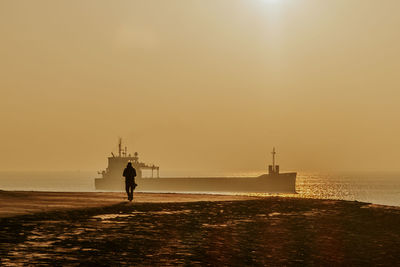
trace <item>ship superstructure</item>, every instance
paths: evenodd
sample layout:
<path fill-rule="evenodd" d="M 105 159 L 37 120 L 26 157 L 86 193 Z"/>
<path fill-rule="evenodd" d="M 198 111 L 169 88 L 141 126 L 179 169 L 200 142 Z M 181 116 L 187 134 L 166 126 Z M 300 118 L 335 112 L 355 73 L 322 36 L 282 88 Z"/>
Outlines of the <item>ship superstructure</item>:
<path fill-rule="evenodd" d="M 152 176 L 153 178 L 156 173 L 156 177 L 159 177 L 159 167 L 154 165 L 147 164 L 139 161 L 138 152 L 134 152 L 133 156 L 130 154 L 128 154 L 128 150 L 126 146 L 122 149 L 122 140 L 120 137 L 118 145 L 118 153 L 116 156 L 112 151 L 110 157 L 108 157 L 108 167 L 102 171 L 98 173 L 102 175 L 102 178 L 95 178 L 95 185 L 96 189 L 107 190 L 118 190 L 121 188 L 119 186 L 122 180 L 123 180 L 122 173 L 128 162 L 131 162 L 133 167 L 136 169 L 137 179 L 142 178 L 142 170 L 151 170 Z"/>
<path fill-rule="evenodd" d="M 108 159 L 108 166 L 105 171 L 100 172 L 103 178 L 95 178 L 95 184 L 96 190 L 101 190 L 124 191 L 124 180 L 122 173 L 128 162 L 131 162 L 137 173 L 136 182 L 138 186 L 135 191 L 150 192 L 208 192 L 213 193 L 224 192 L 228 192 L 232 193 L 239 192 L 257 193 L 261 192 L 266 193 L 295 193 L 296 172 L 286 173 L 280 173 L 279 165 L 276 165 L 276 152 L 274 147 L 272 153 L 272 165 L 268 165 L 268 173 L 255 177 L 222 177 L 180 178 L 169 177 L 163 178 L 159 177 L 159 166 L 144 163 L 139 161 L 137 151 L 132 157 L 127 151 L 127 147 L 122 148 L 122 141 L 120 138 L 118 146 L 118 155 L 112 154 Z M 143 177 L 142 170 L 151 170 L 151 177 Z"/>

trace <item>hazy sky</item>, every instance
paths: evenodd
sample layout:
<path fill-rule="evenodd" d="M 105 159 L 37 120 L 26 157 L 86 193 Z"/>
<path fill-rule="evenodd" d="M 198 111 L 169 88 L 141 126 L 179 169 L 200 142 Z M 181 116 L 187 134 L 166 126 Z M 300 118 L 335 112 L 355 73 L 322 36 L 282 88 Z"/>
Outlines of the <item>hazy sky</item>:
<path fill-rule="evenodd" d="M 118 137 L 123 137 L 131 151 L 138 151 L 144 161 L 160 165 L 162 170 L 258 171 L 264 168 L 270 159 L 270 151 L 275 145 L 279 153 L 278 160 L 284 170 L 400 170 L 400 0 L 350 0 L 315 1 L 291 0 L 180 0 L 106 1 L 96 0 L 36 1 L 0 0 L 0 170 L 98 170 L 106 167 L 106 158 L 116 147 Z"/>

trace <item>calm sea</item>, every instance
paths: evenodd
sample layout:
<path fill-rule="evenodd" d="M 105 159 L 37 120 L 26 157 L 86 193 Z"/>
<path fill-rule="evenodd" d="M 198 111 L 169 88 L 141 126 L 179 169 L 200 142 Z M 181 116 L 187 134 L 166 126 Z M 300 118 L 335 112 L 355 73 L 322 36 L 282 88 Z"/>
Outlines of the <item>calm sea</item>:
<path fill-rule="evenodd" d="M 332 199 L 353 200 L 395 206 L 400 206 L 400 172 L 396 173 L 366 172 L 355 172 L 351 173 L 338 173 L 332 174 L 324 173 L 298 173 L 296 190 L 299 193 L 294 196 L 300 197 Z M 95 191 L 94 184 L 94 177 L 99 177 L 95 172 L 73 171 L 67 172 L 0 172 L 0 190 L 48 191 L 79 191 L 88 192 Z M 171 172 L 167 176 L 174 176 Z"/>

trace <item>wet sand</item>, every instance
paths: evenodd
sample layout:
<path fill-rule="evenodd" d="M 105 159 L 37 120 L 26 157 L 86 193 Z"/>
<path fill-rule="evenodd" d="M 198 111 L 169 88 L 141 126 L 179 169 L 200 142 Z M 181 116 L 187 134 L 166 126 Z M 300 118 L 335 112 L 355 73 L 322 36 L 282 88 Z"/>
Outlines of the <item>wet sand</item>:
<path fill-rule="evenodd" d="M 169 194 L 169 200 L 158 203 L 154 202 L 122 202 L 108 206 L 54 210 L 17 216 L 0 218 L 0 262 L 5 265 L 32 265 L 36 264 L 63 265 L 123 265 L 146 266 L 190 265 L 222 266 L 309 265 L 382 265 L 392 266 L 400 264 L 400 209 L 357 202 L 273 197 L 242 200 L 210 201 L 215 196 L 208 196 L 207 201 L 184 202 L 170 202 L 175 198 Z"/>
<path fill-rule="evenodd" d="M 61 210 L 93 207 L 97 207 L 116 204 L 127 200 L 126 194 L 118 192 L 46 192 L 24 191 L 0 191 L 0 217 L 8 217 L 12 216 L 57 210 Z M 133 202 L 137 203 L 146 202 L 146 203 L 153 202 L 182 202 L 205 201 L 245 200 L 255 198 L 253 197 L 205 194 L 153 193 L 135 193 Z"/>

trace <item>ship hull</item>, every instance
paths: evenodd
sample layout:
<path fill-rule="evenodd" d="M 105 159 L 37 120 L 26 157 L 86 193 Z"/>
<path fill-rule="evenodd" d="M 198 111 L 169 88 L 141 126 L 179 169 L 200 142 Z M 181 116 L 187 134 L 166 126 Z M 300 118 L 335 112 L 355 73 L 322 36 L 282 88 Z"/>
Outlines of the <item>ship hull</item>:
<path fill-rule="evenodd" d="M 137 187 L 135 191 L 144 192 L 206 192 L 211 193 L 226 192 L 233 193 L 237 192 L 246 193 L 295 193 L 296 173 L 282 173 L 278 174 L 267 174 L 256 177 L 218 177 L 196 178 L 136 178 Z M 109 177 L 107 178 L 99 178 L 95 179 L 95 184 L 96 190 L 101 190 L 124 191 L 125 186 L 123 177 Z"/>

